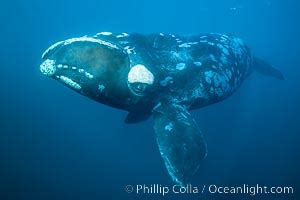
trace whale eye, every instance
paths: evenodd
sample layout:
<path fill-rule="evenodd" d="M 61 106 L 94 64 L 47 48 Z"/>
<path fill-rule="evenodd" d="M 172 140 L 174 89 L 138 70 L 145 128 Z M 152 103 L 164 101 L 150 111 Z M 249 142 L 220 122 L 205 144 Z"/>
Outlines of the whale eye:
<path fill-rule="evenodd" d="M 140 65 L 136 65 L 131 68 L 128 74 L 128 86 L 132 93 L 138 96 L 144 96 L 145 92 L 145 91 L 149 85 L 152 85 L 154 81 L 154 77 L 152 73 L 143 65 L 139 64 Z"/>
<path fill-rule="evenodd" d="M 132 83 L 134 84 L 129 84 L 129 89 L 130 87 L 131 92 L 138 96 L 144 96 L 145 91 L 148 85 L 147 84 L 139 83 Z"/>

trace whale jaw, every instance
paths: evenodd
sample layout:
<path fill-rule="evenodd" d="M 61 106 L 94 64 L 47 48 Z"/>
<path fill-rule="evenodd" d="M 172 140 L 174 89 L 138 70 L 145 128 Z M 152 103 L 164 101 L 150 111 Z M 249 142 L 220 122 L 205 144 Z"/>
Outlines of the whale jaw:
<path fill-rule="evenodd" d="M 116 45 L 106 41 L 91 37 L 81 37 L 77 38 L 72 38 L 64 41 L 58 42 L 49 47 L 42 55 L 43 62 L 40 66 L 41 73 L 46 76 L 58 81 L 73 90 L 81 94 L 99 102 L 116 108 L 125 109 L 127 105 L 131 103 L 131 94 L 127 84 L 127 76 L 130 69 L 130 66 L 128 54 L 121 48 Z M 120 99 L 130 99 L 127 101 L 123 101 Z"/>

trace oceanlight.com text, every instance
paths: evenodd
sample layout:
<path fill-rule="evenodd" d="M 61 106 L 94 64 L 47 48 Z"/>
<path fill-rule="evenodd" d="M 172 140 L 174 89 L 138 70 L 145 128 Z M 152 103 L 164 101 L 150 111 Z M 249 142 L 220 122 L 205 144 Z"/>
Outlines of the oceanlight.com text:
<path fill-rule="evenodd" d="M 290 186 L 265 186 L 257 184 L 255 185 L 250 185 L 246 184 L 235 186 L 229 186 L 212 184 L 208 185 L 197 186 L 189 184 L 184 186 L 176 185 L 169 186 L 165 185 L 157 184 L 139 184 L 135 185 L 125 185 L 125 192 L 140 195 L 138 194 L 160 195 L 165 196 L 169 194 L 193 194 L 198 195 L 204 194 L 227 195 L 225 194 L 232 195 L 239 194 L 253 196 L 266 194 L 270 195 L 283 194 L 294 194 L 294 188 Z"/>

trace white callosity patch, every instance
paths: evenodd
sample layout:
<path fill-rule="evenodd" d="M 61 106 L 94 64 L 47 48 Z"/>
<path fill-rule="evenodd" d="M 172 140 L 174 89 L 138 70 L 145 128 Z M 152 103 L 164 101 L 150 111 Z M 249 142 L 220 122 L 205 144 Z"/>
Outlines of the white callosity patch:
<path fill-rule="evenodd" d="M 59 41 L 61 42 L 58 42 L 50 46 L 42 55 L 42 59 L 44 59 L 47 54 L 61 44 L 65 42 L 63 41 Z"/>
<path fill-rule="evenodd" d="M 188 48 L 192 46 L 187 43 L 184 43 L 178 46 L 181 48 L 183 47 L 184 48 Z"/>
<path fill-rule="evenodd" d="M 98 86 L 98 90 L 102 93 L 104 91 L 105 87 L 104 85 L 100 84 Z"/>
<path fill-rule="evenodd" d="M 56 72 L 59 69 L 64 71 L 67 70 L 71 70 L 73 71 L 78 69 L 79 74 L 80 73 L 84 75 L 85 75 L 85 77 L 89 79 L 93 79 L 94 76 L 83 69 L 79 69 L 77 67 L 73 66 L 64 65 L 60 64 L 56 65 L 56 63 L 54 60 L 46 59 L 40 66 L 40 70 L 44 75 L 49 76 L 53 76 Z M 56 78 L 60 80 L 64 83 L 75 89 L 80 90 L 81 88 L 81 86 L 70 78 L 69 78 L 65 76 L 61 76 L 57 75 Z"/>
<path fill-rule="evenodd" d="M 178 42 L 176 43 L 182 43 L 182 41 L 178 38 L 174 39 Z"/>
<path fill-rule="evenodd" d="M 160 81 L 160 85 L 164 87 L 168 85 L 168 84 L 174 82 L 172 80 L 173 78 L 169 76 L 167 76 L 164 80 Z"/>
<path fill-rule="evenodd" d="M 218 95 L 220 97 L 224 95 L 225 93 L 230 91 L 231 89 L 231 88 L 228 82 L 229 82 L 230 77 L 228 76 L 231 76 L 231 72 L 226 72 L 228 73 L 224 74 L 217 73 L 213 71 L 208 71 L 206 72 L 205 73 L 205 79 L 208 84 L 212 84 L 212 86 L 210 88 L 210 93 L 214 93 Z M 215 87 L 212 87 L 213 86 Z"/>
<path fill-rule="evenodd" d="M 115 49 L 120 49 L 117 46 L 109 42 L 94 38 L 85 36 L 77 38 L 72 38 L 67 40 L 58 42 L 49 47 L 42 55 L 42 58 L 43 60 L 48 53 L 60 45 L 67 45 L 76 42 L 92 42 L 97 43 L 101 45 L 107 46 L 107 47 Z"/>
<path fill-rule="evenodd" d="M 129 42 L 130 41 L 122 40 L 118 42 L 120 43 L 119 44 L 123 45 L 127 45 Z"/>
<path fill-rule="evenodd" d="M 194 62 L 194 66 L 195 65 L 199 67 L 202 66 L 202 62 L 198 61 Z"/>
<path fill-rule="evenodd" d="M 133 50 L 136 48 L 128 46 L 127 46 L 123 49 L 129 54 L 134 54 L 137 53 Z"/>
<path fill-rule="evenodd" d="M 40 67 L 41 72 L 45 75 L 50 76 L 51 76 L 56 72 L 56 68 L 60 69 L 65 70 L 71 69 L 73 71 L 78 70 L 79 73 L 84 74 L 86 78 L 91 79 L 95 78 L 93 77 L 95 76 L 88 72 L 83 69 L 78 69 L 78 67 L 74 66 L 63 65 L 61 64 L 56 65 L 54 60 L 50 60 L 48 59 L 42 63 Z"/>
<path fill-rule="evenodd" d="M 47 76 L 51 76 L 55 74 L 56 70 L 55 61 L 53 60 L 48 59 L 44 61 L 40 66 L 40 70 L 43 74 Z"/>
<path fill-rule="evenodd" d="M 208 45 L 214 46 L 215 44 L 216 43 L 210 42 L 208 42 Z"/>
<path fill-rule="evenodd" d="M 78 67 L 72 67 L 73 71 L 74 70 L 78 69 L 78 71 L 80 74 L 84 74 L 86 78 L 91 79 L 95 78 L 93 77 L 95 76 L 81 68 L 79 70 Z"/>
<path fill-rule="evenodd" d="M 199 43 L 197 42 L 187 42 L 189 43 L 184 43 L 178 46 L 181 47 L 188 48 L 192 46 L 193 45 L 195 45 Z"/>
<path fill-rule="evenodd" d="M 130 35 L 126 33 L 122 33 L 122 34 L 116 36 L 116 38 L 120 38 L 127 37 Z"/>
<path fill-rule="evenodd" d="M 117 46 L 109 42 L 98 39 L 93 38 L 84 36 L 85 37 L 73 38 L 69 39 L 64 41 L 64 45 L 66 45 L 76 42 L 92 42 L 97 43 L 101 45 L 102 45 L 115 49 L 120 49 Z"/>
<path fill-rule="evenodd" d="M 144 65 L 139 64 L 134 66 L 130 69 L 130 70 L 128 74 L 128 82 L 131 83 L 140 83 L 149 84 L 149 85 L 153 84 L 154 80 L 154 76 L 153 75 Z"/>
<path fill-rule="evenodd" d="M 171 51 L 170 54 L 171 59 L 176 61 L 178 62 L 182 62 L 187 60 L 191 58 L 190 56 L 191 55 L 185 52 L 180 52 L 180 53 L 176 51 Z"/>
<path fill-rule="evenodd" d="M 186 64 L 184 63 L 178 63 L 176 66 L 177 71 L 178 70 L 182 70 L 186 68 Z"/>
<path fill-rule="evenodd" d="M 93 79 L 93 75 L 87 72 L 85 72 L 85 76 L 90 79 Z"/>
<path fill-rule="evenodd" d="M 203 84 L 201 83 L 200 82 L 200 87 L 194 89 L 192 93 L 192 96 L 198 98 L 204 98 L 202 97 L 207 98 L 207 96 L 206 95 L 203 88 Z"/>
<path fill-rule="evenodd" d="M 99 32 L 101 33 L 97 33 L 96 36 L 101 35 L 103 35 L 108 36 L 113 34 L 110 32 Z"/>
<path fill-rule="evenodd" d="M 171 121 L 169 124 L 165 126 L 165 130 L 167 131 L 171 131 L 172 130 L 174 125 L 173 124 Z"/>
<path fill-rule="evenodd" d="M 71 79 L 67 77 L 63 76 L 61 76 L 59 77 L 61 81 L 73 88 L 77 90 L 80 90 L 81 88 L 81 86 L 77 83 Z"/>

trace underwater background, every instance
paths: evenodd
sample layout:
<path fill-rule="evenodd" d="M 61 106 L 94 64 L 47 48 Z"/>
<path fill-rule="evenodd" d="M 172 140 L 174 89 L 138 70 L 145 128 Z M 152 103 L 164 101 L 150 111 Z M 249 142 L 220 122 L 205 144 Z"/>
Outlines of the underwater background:
<path fill-rule="evenodd" d="M 1 69 L 0 120 L 0 200 L 15 200 L 78 199 L 89 200 L 112 199 L 275 199 L 299 199 L 300 141 L 300 52 L 299 1 L 295 0 L 164 0 L 154 0 L 150 1 L 136 0 L 119 1 L 115 0 L 43 0 L 2 0 L 0 8 L 0 63 Z M 149 184 L 173 185 L 159 153 L 155 139 L 152 119 L 142 123 L 130 125 L 123 123 L 126 112 L 107 107 L 78 94 L 59 83 L 42 75 L 39 70 L 42 52 L 55 42 L 73 37 L 95 34 L 102 31 L 152 33 L 160 32 L 186 35 L 215 32 L 232 34 L 242 38 L 251 48 L 255 55 L 263 58 L 284 73 L 285 80 L 281 81 L 255 73 L 250 76 L 233 96 L 222 102 L 192 112 L 204 135 L 208 146 L 208 155 L 191 182 L 196 186 L 213 184 L 228 186 L 242 185 L 293 186 L 294 194 L 259 195 L 255 196 L 244 195 L 188 194 L 162 196 L 158 194 L 127 194 L 124 189 L 125 185 Z"/>

